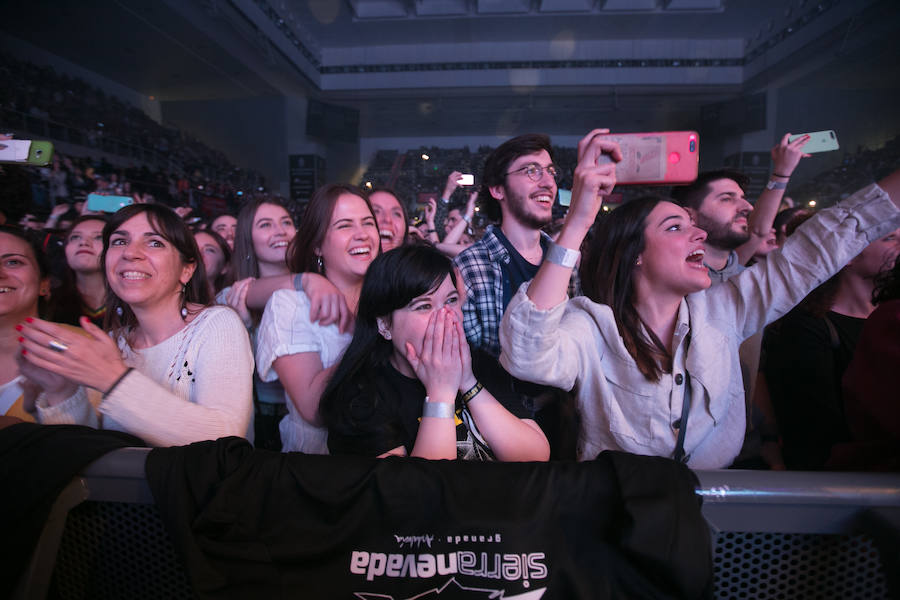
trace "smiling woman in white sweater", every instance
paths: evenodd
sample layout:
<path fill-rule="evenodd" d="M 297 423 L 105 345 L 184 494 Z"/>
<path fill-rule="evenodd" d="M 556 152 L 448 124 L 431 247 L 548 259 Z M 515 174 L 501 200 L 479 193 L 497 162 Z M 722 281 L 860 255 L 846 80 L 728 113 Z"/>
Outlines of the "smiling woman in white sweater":
<path fill-rule="evenodd" d="M 609 449 L 677 458 L 693 468 L 721 468 L 730 465 L 742 445 L 745 425 L 745 406 L 738 352 L 740 342 L 786 312 L 872 242 L 900 225 L 900 171 L 862 190 L 835 207 L 823 211 L 798 230 L 779 251 L 721 285 L 712 287 L 703 259 L 705 232 L 695 226 L 686 210 L 661 198 L 647 198 L 627 203 L 601 220 L 580 269 L 585 296 L 569 300 L 565 291 L 583 239 L 594 222 L 603 198 L 615 186 L 614 164 L 597 164 L 604 153 L 619 161 L 619 148 L 597 136 L 603 131 L 594 130 L 580 142 L 571 206 L 557 244 L 549 251 L 534 280 L 522 287 L 506 309 L 500 329 L 501 362 L 514 377 L 576 391 L 576 405 L 581 417 L 578 445 L 579 460 L 593 459 L 600 451 Z"/>
<path fill-rule="evenodd" d="M 117 211 L 104 229 L 103 261 L 108 290 L 107 312 L 112 338 L 83 317 L 83 335 L 40 319 L 28 319 L 20 325 L 22 350 L 20 361 L 22 373 L 43 389 L 35 404 L 39 423 L 72 423 L 127 431 L 155 446 L 180 445 L 227 436 L 252 437 L 252 402 L 251 379 L 253 363 L 248 336 L 237 314 L 227 307 L 209 307 L 210 297 L 205 278 L 202 259 L 192 235 L 175 213 L 162 205 L 136 204 Z M 96 409 L 88 400 L 85 387 L 99 390 L 104 396 Z"/>

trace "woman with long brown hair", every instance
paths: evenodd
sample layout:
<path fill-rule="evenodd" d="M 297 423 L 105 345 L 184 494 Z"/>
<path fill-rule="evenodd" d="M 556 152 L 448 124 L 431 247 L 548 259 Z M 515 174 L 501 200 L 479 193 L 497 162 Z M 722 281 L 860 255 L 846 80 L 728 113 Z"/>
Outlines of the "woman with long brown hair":
<path fill-rule="evenodd" d="M 583 240 L 594 223 L 603 198 L 615 185 L 615 165 L 605 159 L 622 160 L 618 147 L 602 137 L 606 130 L 594 130 L 579 142 L 571 206 L 557 243 L 551 247 L 535 278 L 521 288 L 507 308 L 501 326 L 502 364 L 516 377 L 575 391 L 581 420 L 578 444 L 578 459 L 593 459 L 601 450 L 616 449 L 641 454 L 673 457 L 695 468 L 722 468 L 730 464 L 742 446 L 745 427 L 745 401 L 738 355 L 739 343 L 797 304 L 816 284 L 832 275 L 871 242 L 900 226 L 900 171 L 860 191 L 837 206 L 822 211 L 788 239 L 783 249 L 723 284 L 712 287 L 707 268 L 703 264 L 705 232 L 695 226 L 687 210 L 660 197 L 628 202 L 601 220 L 579 271 L 586 296 L 569 300 L 565 292 Z"/>
<path fill-rule="evenodd" d="M 256 351 L 258 372 L 263 381 L 279 380 L 284 387 L 288 413 L 279 426 L 284 451 L 302 451 L 308 453 L 327 453 L 327 434 L 319 414 L 319 401 L 326 384 L 351 337 L 349 333 L 341 332 L 336 324 L 324 326 L 311 320 L 309 298 L 302 290 L 282 290 L 273 293 L 267 304 L 259 327 Z M 288 267 L 292 273 L 316 272 L 322 275 L 338 289 L 350 310 L 355 314 L 364 275 L 369 265 L 380 252 L 380 245 L 375 217 L 371 207 L 361 191 L 350 185 L 329 184 L 317 190 L 307 206 L 303 221 L 288 254 Z"/>

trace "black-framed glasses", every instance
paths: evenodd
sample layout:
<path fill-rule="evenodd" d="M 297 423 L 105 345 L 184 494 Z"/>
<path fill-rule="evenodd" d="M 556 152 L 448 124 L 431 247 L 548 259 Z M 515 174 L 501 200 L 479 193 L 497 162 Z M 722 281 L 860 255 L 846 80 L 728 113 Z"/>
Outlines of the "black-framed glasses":
<path fill-rule="evenodd" d="M 536 163 L 531 163 L 518 169 L 506 173 L 506 175 L 521 173 L 525 174 L 532 181 L 537 182 L 541 180 L 545 171 L 555 180 L 557 178 L 558 172 L 555 165 L 548 165 L 547 167 L 543 167 Z"/>

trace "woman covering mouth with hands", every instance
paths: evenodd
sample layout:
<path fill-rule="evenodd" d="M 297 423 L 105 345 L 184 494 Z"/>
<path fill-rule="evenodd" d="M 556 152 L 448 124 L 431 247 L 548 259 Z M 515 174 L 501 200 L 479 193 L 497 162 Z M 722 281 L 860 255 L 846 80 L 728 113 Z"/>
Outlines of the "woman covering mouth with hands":
<path fill-rule="evenodd" d="M 156 446 L 181 445 L 233 435 L 251 438 L 252 397 L 251 390 L 252 357 L 246 332 L 235 312 L 223 307 L 212 307 L 199 250 L 190 231 L 173 211 L 158 204 L 133 204 L 113 214 L 103 231 L 103 251 L 101 258 L 108 289 L 106 323 L 112 337 L 82 316 L 82 333 L 40 319 L 28 318 L 19 325 L 21 349 L 19 364 L 24 375 L 43 390 L 36 402 L 39 423 L 73 423 L 129 432 Z M 101 391 L 103 398 L 96 411 L 87 398 L 85 386 Z"/>
<path fill-rule="evenodd" d="M 462 326 L 460 282 L 449 258 L 427 245 L 407 245 L 384 254 L 373 262 L 363 284 L 353 340 L 326 389 L 321 402 L 321 411 L 329 431 L 328 445 L 332 453 L 371 456 L 413 456 L 431 459 L 457 459 L 517 461 L 541 461 L 549 458 L 549 442 L 532 418 L 534 409 L 523 404 L 521 396 L 510 389 L 508 376 L 488 354 L 470 352 Z"/>
<path fill-rule="evenodd" d="M 900 224 L 900 170 L 808 221 L 780 251 L 723 284 L 710 289 L 710 279 L 702 261 L 705 232 L 696 227 L 684 209 L 662 198 L 645 198 L 629 202 L 605 217 L 598 225 L 579 269 L 585 296 L 567 300 L 566 289 L 582 243 L 599 210 L 603 199 L 615 186 L 614 164 L 597 164 L 604 153 L 617 162 L 622 158 L 618 146 L 600 137 L 607 130 L 594 130 L 579 142 L 571 206 L 562 230 L 534 279 L 520 289 L 507 308 L 500 328 L 501 362 L 515 377 L 576 391 L 576 403 L 581 419 L 577 452 L 580 460 L 593 459 L 601 450 L 616 449 L 640 454 L 672 457 L 694 468 L 721 468 L 730 465 L 744 441 L 745 405 L 738 351 L 740 342 L 783 314 L 868 245 Z"/>

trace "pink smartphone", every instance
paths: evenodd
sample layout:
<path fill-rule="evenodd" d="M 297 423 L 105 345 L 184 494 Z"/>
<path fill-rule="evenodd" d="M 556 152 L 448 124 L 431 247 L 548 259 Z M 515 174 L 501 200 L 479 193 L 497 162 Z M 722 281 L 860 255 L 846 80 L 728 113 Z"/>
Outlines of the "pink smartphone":
<path fill-rule="evenodd" d="M 688 184 L 697 178 L 699 163 L 699 134 L 694 131 L 671 131 L 665 132 L 610 134 L 602 136 L 619 144 L 624 159 L 616 165 L 617 185 L 636 184 Z M 610 162 L 610 158 L 604 155 L 597 163 Z"/>

